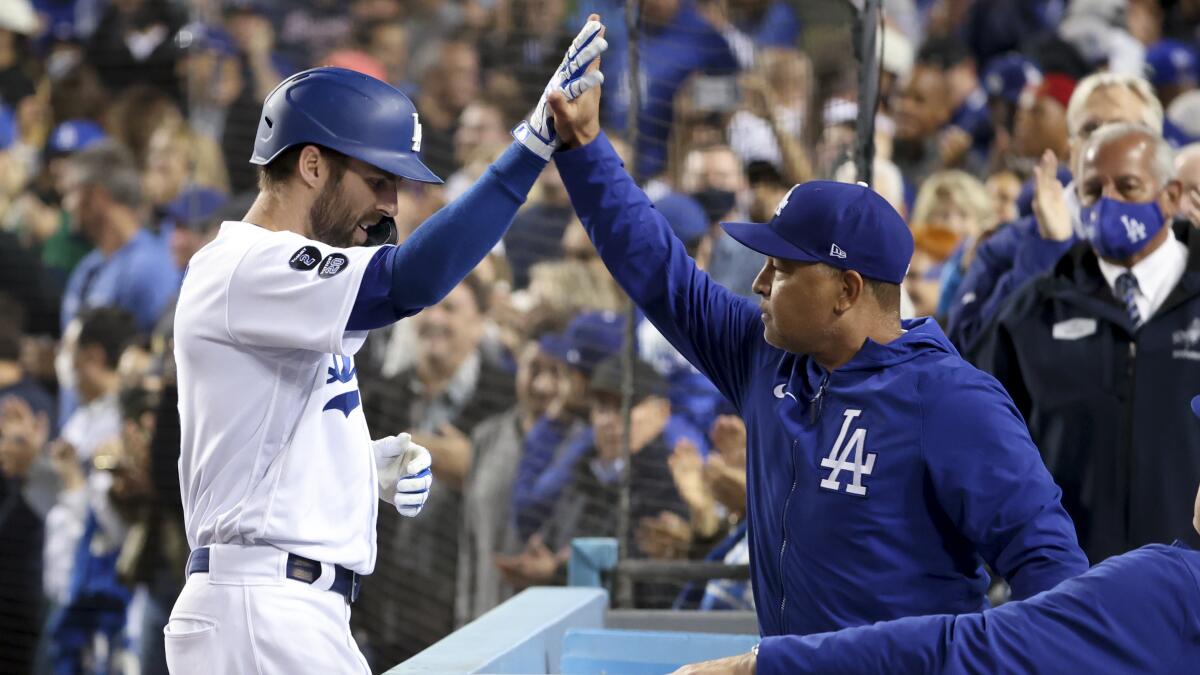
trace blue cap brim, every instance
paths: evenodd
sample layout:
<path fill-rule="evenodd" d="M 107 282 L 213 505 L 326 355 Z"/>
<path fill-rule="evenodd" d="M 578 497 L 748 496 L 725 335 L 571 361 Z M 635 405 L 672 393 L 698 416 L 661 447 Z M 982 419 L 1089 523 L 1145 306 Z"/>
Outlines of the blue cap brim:
<path fill-rule="evenodd" d="M 442 184 L 443 180 L 426 167 L 416 155 L 366 151 L 359 158 L 380 169 L 405 179 L 425 183 Z"/>
<path fill-rule="evenodd" d="M 1196 395 L 1191 401 L 1191 407 L 1194 414 L 1198 417 L 1200 417 L 1200 395 Z"/>
<path fill-rule="evenodd" d="M 769 224 L 737 222 L 722 222 L 721 226 L 727 234 L 744 246 L 766 256 L 789 260 L 794 260 L 808 262 L 816 262 L 821 261 L 818 257 L 808 253 L 789 242 L 774 231 Z"/>

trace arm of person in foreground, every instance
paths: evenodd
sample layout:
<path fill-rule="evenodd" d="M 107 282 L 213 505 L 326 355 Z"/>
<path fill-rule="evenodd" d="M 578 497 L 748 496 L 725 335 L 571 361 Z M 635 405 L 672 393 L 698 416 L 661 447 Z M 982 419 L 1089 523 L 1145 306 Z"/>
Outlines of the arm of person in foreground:
<path fill-rule="evenodd" d="M 1153 545 L 1113 558 L 1041 595 L 976 614 L 911 617 L 817 635 L 767 637 L 760 643 L 757 658 L 750 654 L 685 667 L 676 674 L 792 674 L 853 675 L 873 673 L 944 673 L 1048 675 L 1058 673 L 1187 673 L 1200 659 L 1200 587 L 1196 575 L 1200 567 L 1200 553 L 1176 546 Z"/>

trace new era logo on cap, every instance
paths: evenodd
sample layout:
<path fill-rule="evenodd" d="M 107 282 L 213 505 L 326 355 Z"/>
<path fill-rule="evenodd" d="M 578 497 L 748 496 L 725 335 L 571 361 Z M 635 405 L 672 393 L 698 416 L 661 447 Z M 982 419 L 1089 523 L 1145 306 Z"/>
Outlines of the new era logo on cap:
<path fill-rule="evenodd" d="M 847 255 L 835 242 L 831 247 L 829 255 L 833 257 L 841 259 L 845 259 Z"/>

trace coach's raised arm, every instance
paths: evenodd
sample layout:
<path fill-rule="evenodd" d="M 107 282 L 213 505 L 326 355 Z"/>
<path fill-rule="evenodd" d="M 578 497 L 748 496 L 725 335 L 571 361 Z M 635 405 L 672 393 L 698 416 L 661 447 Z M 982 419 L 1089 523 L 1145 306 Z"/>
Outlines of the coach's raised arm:
<path fill-rule="evenodd" d="M 662 217 L 625 170 L 598 125 L 598 90 L 570 101 L 556 94 L 549 100 L 564 148 L 554 156 L 575 208 L 608 269 L 659 330 L 736 405 L 748 427 L 748 509 L 753 590 L 763 636 L 827 631 L 910 615 L 975 612 L 985 607 L 988 578 L 983 562 L 1008 579 L 1017 597 L 1029 597 L 1088 568 L 1059 495 L 1014 405 L 995 380 L 964 362 L 931 318 L 900 321 L 900 287 L 914 247 L 905 221 L 880 197 L 866 187 L 819 181 L 796 186 L 781 202 L 770 224 L 724 224 L 731 237 L 768 257 L 753 286 L 761 300 L 758 306 L 715 283 L 693 263 Z"/>

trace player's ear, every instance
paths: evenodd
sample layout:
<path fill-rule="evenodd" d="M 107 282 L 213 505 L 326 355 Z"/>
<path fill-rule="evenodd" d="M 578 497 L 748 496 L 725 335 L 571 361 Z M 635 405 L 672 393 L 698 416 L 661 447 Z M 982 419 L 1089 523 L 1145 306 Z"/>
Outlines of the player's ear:
<path fill-rule="evenodd" d="M 851 309 L 860 299 L 865 289 L 865 279 L 855 270 L 845 270 L 840 273 L 841 288 L 837 302 L 836 310 L 839 315 Z"/>
<path fill-rule="evenodd" d="M 298 175 L 305 184 L 312 188 L 318 187 L 327 170 L 328 163 L 323 160 L 321 150 L 313 145 L 307 145 L 300 151 L 297 170 Z"/>

